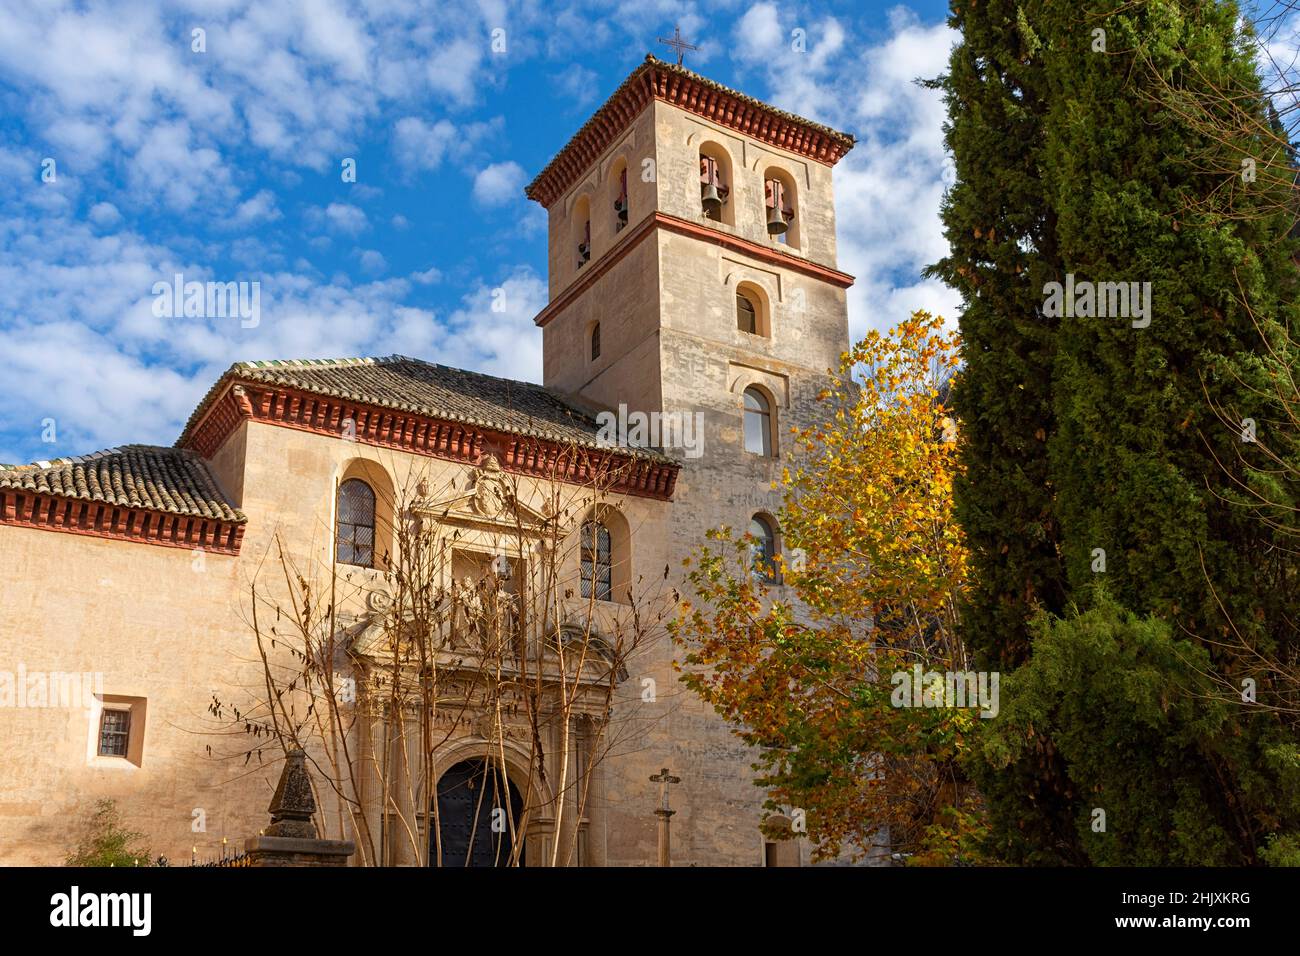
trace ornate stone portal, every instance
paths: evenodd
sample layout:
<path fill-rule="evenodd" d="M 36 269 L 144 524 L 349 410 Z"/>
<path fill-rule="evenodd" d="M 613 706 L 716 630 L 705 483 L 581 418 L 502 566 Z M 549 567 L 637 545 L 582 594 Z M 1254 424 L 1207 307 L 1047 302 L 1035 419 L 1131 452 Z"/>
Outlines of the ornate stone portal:
<path fill-rule="evenodd" d="M 434 586 L 444 605 L 421 620 L 393 620 L 394 596 L 379 587 L 367 594 L 367 614 L 354 628 L 349 649 L 359 668 L 359 702 L 365 714 L 359 749 L 375 767 L 401 768 L 363 773 L 362 803 L 372 832 L 385 834 L 386 861 L 401 865 L 417 865 L 433 824 L 432 801 L 443 772 L 467 761 L 490 761 L 522 795 L 527 809 L 522 833 L 528 865 L 545 865 L 555 839 L 570 840 L 579 815 L 572 792 L 556 793 L 566 741 L 572 754 L 566 771 L 571 792 L 577 766 L 592 766 L 586 756 L 573 755 L 607 716 L 613 645 L 587 627 L 551 627 L 549 635 L 530 622 L 543 619 L 527 612 L 540 598 L 530 590 L 541 576 L 533 562 L 553 557 L 541 546 L 558 534 L 553 518 L 520 500 L 495 456 L 485 455 L 463 490 L 434 500 L 423 486 L 408 512 L 418 523 L 423 547 L 432 549 Z M 477 607 L 487 624 L 469 624 L 466 614 Z M 409 651 L 419 640 L 427 641 L 422 654 Z M 586 655 L 575 652 L 582 639 L 589 642 Z M 430 665 L 422 677 L 412 661 Z M 569 662 L 561 673 L 561 649 Z M 628 673 L 620 666 L 616 682 Z M 409 645 L 401 635 L 410 628 Z M 506 644 L 488 638 L 506 636 Z"/>

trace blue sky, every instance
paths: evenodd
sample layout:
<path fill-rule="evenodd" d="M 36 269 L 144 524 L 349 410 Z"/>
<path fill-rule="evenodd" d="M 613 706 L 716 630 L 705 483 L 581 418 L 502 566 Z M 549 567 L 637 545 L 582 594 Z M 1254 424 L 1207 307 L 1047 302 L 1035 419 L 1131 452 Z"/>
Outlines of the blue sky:
<path fill-rule="evenodd" d="M 890 325 L 916 307 L 953 315 L 956 295 L 918 275 L 944 248 L 936 213 L 951 169 L 942 149 L 942 103 L 911 81 L 942 71 L 952 39 L 941 3 L 611 2 L 345 3 L 340 0 L 250 4 L 229 0 L 36 3 L 0 2 L 0 462 L 34 461 L 135 442 L 171 444 L 197 401 L 231 362 L 255 359 L 401 354 L 517 378 L 541 380 L 541 333 L 530 321 L 546 300 L 544 212 L 521 189 L 645 56 L 676 23 L 702 49 L 685 63 L 708 77 L 857 136 L 860 144 L 835 170 L 841 268 L 858 277 L 849 299 L 852 332 Z M 188 280 L 260 282 L 260 322 L 247 329 L 237 318 L 156 317 L 152 287 L 179 272 Z M 356 182 L 342 181 L 343 160 L 356 160 Z M 491 310 L 496 289 L 504 290 L 505 312 Z M 504 30 L 505 52 L 491 49 L 495 30 Z M 793 30 L 804 30 L 805 50 L 792 49 Z M 203 30 L 205 52 L 193 51 L 195 28 Z M 54 181 L 41 174 L 53 158 Z"/>

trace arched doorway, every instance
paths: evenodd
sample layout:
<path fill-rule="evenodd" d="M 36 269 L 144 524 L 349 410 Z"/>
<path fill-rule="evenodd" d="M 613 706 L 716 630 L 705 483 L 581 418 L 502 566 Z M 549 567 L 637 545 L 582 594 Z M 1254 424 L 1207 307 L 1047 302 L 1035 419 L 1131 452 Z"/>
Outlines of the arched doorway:
<path fill-rule="evenodd" d="M 442 865 L 446 867 L 489 867 L 510 865 L 513 843 L 511 835 L 512 827 L 516 838 L 522 840 L 520 828 L 524 802 L 516 787 L 494 764 L 482 758 L 456 763 L 442 775 L 437 786 L 437 807 L 442 846 Z M 432 833 L 429 860 L 436 864 L 438 848 Z M 520 865 L 524 864 L 524 852 L 520 847 Z M 508 816 L 505 807 L 507 794 L 509 801 Z M 498 825 L 494 833 L 494 815 Z"/>

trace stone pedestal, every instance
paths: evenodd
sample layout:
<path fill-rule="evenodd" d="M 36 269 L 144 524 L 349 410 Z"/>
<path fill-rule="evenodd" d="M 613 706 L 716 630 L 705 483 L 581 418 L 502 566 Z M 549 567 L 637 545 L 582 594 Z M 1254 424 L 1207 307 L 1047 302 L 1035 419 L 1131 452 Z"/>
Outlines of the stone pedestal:
<path fill-rule="evenodd" d="M 351 841 L 344 841 L 291 837 L 261 836 L 246 839 L 245 850 L 249 857 L 249 867 L 337 867 L 346 866 L 349 858 L 355 851 L 355 844 Z"/>
<path fill-rule="evenodd" d="M 251 867 L 325 867 L 346 866 L 349 858 L 356 849 L 352 841 L 320 839 L 313 818 L 316 809 L 304 752 L 299 749 L 288 753 L 277 788 L 269 808 L 273 821 L 263 834 L 245 840 L 245 848 Z"/>

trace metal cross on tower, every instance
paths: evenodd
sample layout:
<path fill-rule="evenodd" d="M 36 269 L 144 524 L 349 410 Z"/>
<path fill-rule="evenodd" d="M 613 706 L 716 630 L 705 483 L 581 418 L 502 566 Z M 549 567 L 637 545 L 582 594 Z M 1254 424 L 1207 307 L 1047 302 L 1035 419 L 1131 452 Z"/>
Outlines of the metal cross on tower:
<path fill-rule="evenodd" d="M 658 865 L 662 867 L 670 867 L 670 817 L 676 812 L 670 809 L 669 798 L 669 785 L 681 783 L 681 777 L 670 775 L 668 767 L 661 769 L 660 773 L 649 777 L 650 782 L 661 783 L 661 803 L 660 808 L 655 810 L 655 814 L 659 818 L 658 827 Z"/>
<path fill-rule="evenodd" d="M 672 38 L 659 37 L 658 42 L 673 48 L 677 54 L 677 65 L 681 66 L 683 64 L 684 52 L 687 50 L 698 51 L 698 47 L 690 44 L 681 35 L 679 25 L 675 25 L 674 34 Z"/>

